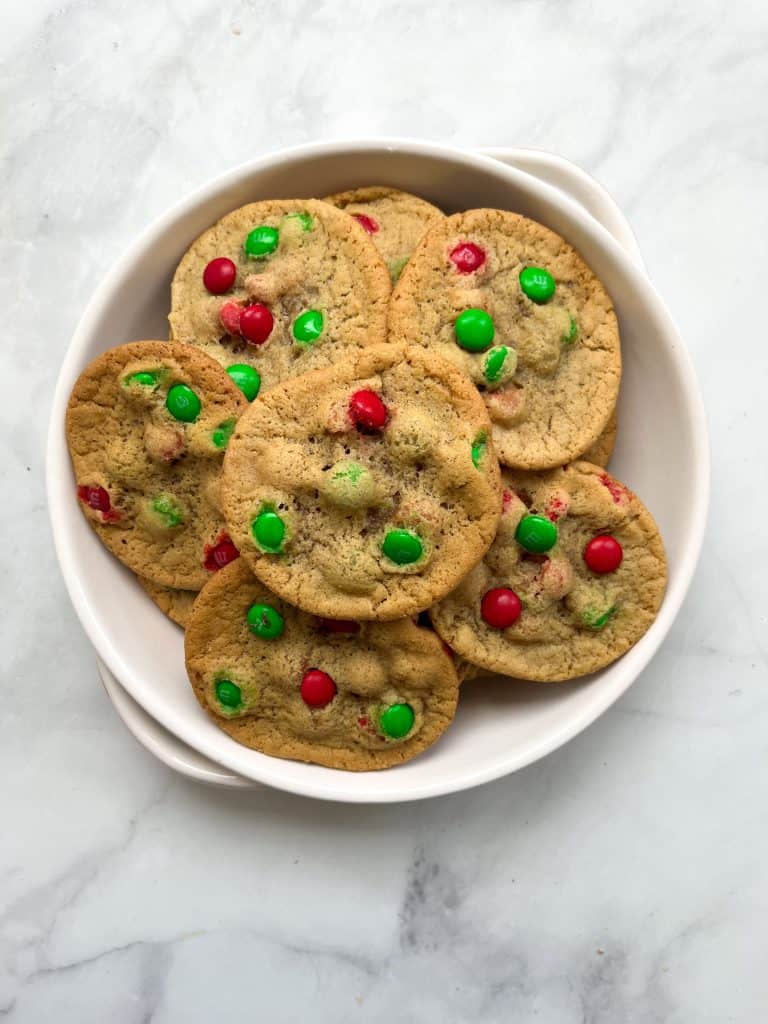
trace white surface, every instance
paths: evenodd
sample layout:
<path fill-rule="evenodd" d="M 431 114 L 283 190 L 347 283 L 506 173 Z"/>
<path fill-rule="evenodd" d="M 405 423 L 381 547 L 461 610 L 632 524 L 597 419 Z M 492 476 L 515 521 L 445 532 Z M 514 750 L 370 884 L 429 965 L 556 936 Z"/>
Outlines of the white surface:
<path fill-rule="evenodd" d="M 628 688 L 664 639 L 686 593 L 700 550 L 708 492 L 709 455 L 700 397 L 687 354 L 665 308 L 637 264 L 603 227 L 560 191 L 495 160 L 433 144 L 390 140 L 386 143 L 322 144 L 291 149 L 239 167 L 187 197 L 145 231 L 114 265 L 86 309 L 65 355 L 54 396 L 47 456 L 48 497 L 59 563 L 79 617 L 100 657 L 131 696 L 157 721 L 199 752 L 241 775 L 296 794 L 355 802 L 396 802 L 452 793 L 502 776 L 542 757 L 584 729 Z M 232 741 L 200 708 L 187 681 L 181 633 L 149 603 L 136 580 L 101 544 L 79 509 L 64 428 L 67 401 L 78 375 L 108 344 L 163 334 L 167 318 L 169 284 L 177 263 L 195 236 L 230 210 L 254 199 L 280 195 L 325 194 L 381 180 L 425 196 L 448 211 L 482 205 L 515 209 L 555 229 L 580 251 L 610 292 L 620 321 L 623 368 L 619 412 L 622 427 L 611 463 L 616 476 L 640 493 L 657 520 L 667 549 L 668 581 L 663 603 L 651 628 L 625 656 L 593 676 L 556 687 L 514 684 L 502 678 L 464 684 L 456 718 L 442 739 L 420 757 L 386 772 L 351 773 L 269 757 Z"/>
<path fill-rule="evenodd" d="M 209 784 L 243 788 L 259 784 L 228 771 L 190 747 L 154 720 L 124 689 L 102 661 L 97 659 L 101 680 L 123 722 L 141 744 L 172 769 L 195 780 Z M 598 182 L 570 162 L 558 156 L 541 152 L 505 148 L 486 151 L 488 155 L 553 184 L 579 203 L 606 228 L 641 267 L 642 261 L 635 237 L 628 222 L 613 200 Z"/>
<path fill-rule="evenodd" d="M 768 932 L 766 562 L 761 470 L 767 458 L 763 408 L 768 355 L 760 322 L 768 240 L 765 109 L 768 75 L 763 56 L 768 14 L 762 3 L 501 3 L 407 4 L 280 4 L 54 4 L 31 0 L 3 14 L 3 286 L 3 531 L 2 884 L 2 1005 L 15 1022 L 229 1024 L 260 1015 L 267 1021 L 463 1022 L 581 1024 L 753 1024 L 764 1020 L 768 983 L 763 963 Z M 55 568 L 44 505 L 41 464 L 49 394 L 67 338 L 104 270 L 151 217 L 218 170 L 279 144 L 369 132 L 412 133 L 463 144 L 513 143 L 559 150 L 597 175 L 629 213 L 648 267 L 683 330 L 705 391 L 713 441 L 714 485 L 708 539 L 692 593 L 661 652 L 631 691 L 586 733 L 532 768 L 477 790 L 427 803 L 381 808 L 325 805 L 277 794 L 216 792 L 175 778 L 135 745 L 98 687 L 95 666 Z M 451 76 L 476 54 L 478 75 Z"/>

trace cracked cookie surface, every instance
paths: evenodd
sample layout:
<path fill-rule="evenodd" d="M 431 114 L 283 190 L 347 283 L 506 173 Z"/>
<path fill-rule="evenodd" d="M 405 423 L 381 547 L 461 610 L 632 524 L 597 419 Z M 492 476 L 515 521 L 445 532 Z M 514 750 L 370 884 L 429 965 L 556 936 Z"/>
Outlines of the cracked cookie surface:
<path fill-rule="evenodd" d="M 217 362 L 192 347 L 160 341 L 139 341 L 113 348 L 95 359 L 77 379 L 67 408 L 66 431 L 81 509 L 104 544 L 135 573 L 161 585 L 184 589 L 199 589 L 211 573 L 238 555 L 227 535 L 219 505 L 219 486 L 224 450 L 246 400 Z"/>
<path fill-rule="evenodd" d="M 246 365 L 258 371 L 261 392 L 282 381 L 348 357 L 364 346 L 385 341 L 387 306 L 391 288 L 388 272 L 379 253 L 364 231 L 342 211 L 319 200 L 264 200 L 232 211 L 195 241 L 181 261 L 172 280 L 170 324 L 172 340 L 197 346 L 226 367 Z"/>
<path fill-rule="evenodd" d="M 274 591 L 308 612 L 340 618 L 393 619 L 415 614 L 449 592 L 490 546 L 500 514 L 500 476 L 484 405 L 472 383 L 447 362 L 422 349 L 388 345 L 364 350 L 356 358 L 285 383 L 269 391 L 241 417 L 225 458 L 222 493 L 225 516 L 232 538 L 257 576 Z"/>
<path fill-rule="evenodd" d="M 419 245 L 400 278 L 390 303 L 389 328 L 391 340 L 421 345 L 454 362 L 482 391 L 493 425 L 493 435 L 500 461 L 513 468 L 542 469 L 570 463 L 593 445 L 605 427 L 618 397 L 621 363 L 617 321 L 609 295 L 578 253 L 554 232 L 527 218 L 506 211 L 479 209 L 453 215 L 432 227 Z"/>
<path fill-rule="evenodd" d="M 560 681 L 584 675 L 612 663 L 642 637 L 656 617 L 666 586 L 666 562 L 662 541 L 652 516 L 633 493 L 598 466 L 579 461 L 563 469 L 537 473 L 504 472 L 503 512 L 496 539 L 485 557 L 449 596 L 429 610 L 436 630 L 458 655 L 487 671 L 529 680 Z"/>
<path fill-rule="evenodd" d="M 428 229 L 439 220 L 445 219 L 442 211 L 425 200 L 412 194 L 384 186 L 371 186 L 337 193 L 326 197 L 324 201 L 342 209 L 356 219 L 381 253 L 393 282 L 397 281 L 414 250 Z"/>
<path fill-rule="evenodd" d="M 436 741 L 454 717 L 458 690 L 457 674 L 437 635 L 405 619 L 386 623 L 325 620 L 306 614 L 279 598 L 254 577 L 242 559 L 219 572 L 202 590 L 193 607 L 185 635 L 186 668 L 197 700 L 218 726 L 240 743 L 269 755 L 357 771 L 380 769 L 408 761 Z"/>

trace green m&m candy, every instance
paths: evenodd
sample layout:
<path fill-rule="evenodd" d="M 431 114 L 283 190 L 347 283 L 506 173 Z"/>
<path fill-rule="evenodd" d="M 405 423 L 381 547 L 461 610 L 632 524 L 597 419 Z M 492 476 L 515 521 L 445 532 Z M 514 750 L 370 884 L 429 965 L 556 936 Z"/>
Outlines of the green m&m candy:
<path fill-rule="evenodd" d="M 526 515 L 520 520 L 515 535 L 515 539 L 524 549 L 532 553 L 541 554 L 551 549 L 557 541 L 558 534 L 557 525 L 545 517 L 537 515 Z"/>
<path fill-rule="evenodd" d="M 254 603 L 248 610 L 246 617 L 250 631 L 255 635 L 264 639 L 275 639 L 280 637 L 284 631 L 285 625 L 283 616 L 271 605 L 259 603 Z"/>
<path fill-rule="evenodd" d="M 252 537 L 259 548 L 267 553 L 280 553 L 285 539 L 286 529 L 284 521 L 275 511 L 266 508 L 261 510 L 251 524 Z"/>
<path fill-rule="evenodd" d="M 168 528 L 173 528 L 183 524 L 184 520 L 184 515 L 181 507 L 171 496 L 163 494 L 156 497 L 152 502 L 152 510 L 161 520 L 164 526 Z"/>
<path fill-rule="evenodd" d="M 201 409 L 201 402 L 196 393 L 189 386 L 182 384 L 174 384 L 168 391 L 165 405 L 170 414 L 176 419 L 183 422 L 193 422 L 199 416 Z"/>
<path fill-rule="evenodd" d="M 147 371 L 140 371 L 129 375 L 123 381 L 124 385 L 128 386 L 137 385 L 143 387 L 148 387 L 155 388 L 159 379 L 159 375 L 155 373 Z"/>
<path fill-rule="evenodd" d="M 592 609 L 588 609 L 582 614 L 581 619 L 583 625 L 594 631 L 601 631 L 615 615 L 618 610 L 618 606 L 614 605 L 602 612 Z"/>
<path fill-rule="evenodd" d="M 572 315 L 569 315 L 569 328 L 564 334 L 562 338 L 563 343 L 568 345 L 572 344 L 577 340 L 579 332 L 578 322 L 576 320 Z"/>
<path fill-rule="evenodd" d="M 398 565 L 411 564 L 418 561 L 423 556 L 423 543 L 415 532 L 404 529 L 394 529 L 387 532 L 381 546 L 381 550 L 385 556 Z"/>
<path fill-rule="evenodd" d="M 457 318 L 454 325 L 456 340 L 459 346 L 470 352 L 478 352 L 485 351 L 492 344 L 495 333 L 494 323 L 492 317 L 482 309 L 471 308 L 463 311 Z"/>
<path fill-rule="evenodd" d="M 389 738 L 398 739 L 405 737 L 413 727 L 415 717 L 412 707 L 406 703 L 396 703 L 387 708 L 379 715 L 379 725 L 383 734 Z"/>
<path fill-rule="evenodd" d="M 485 380 L 490 387 L 498 386 L 514 374 L 517 366 L 517 354 L 515 350 L 502 345 L 492 347 L 488 352 L 483 363 L 483 373 Z"/>
<path fill-rule="evenodd" d="M 244 244 L 245 255 L 254 259 L 262 259 L 272 254 L 277 248 L 279 241 L 279 229 L 263 225 L 252 229 L 246 237 Z"/>
<path fill-rule="evenodd" d="M 523 269 L 519 275 L 519 283 L 524 294 L 534 302 L 538 304 L 545 304 L 551 300 L 555 291 L 555 282 L 553 277 L 546 269 L 532 266 Z"/>
<path fill-rule="evenodd" d="M 292 331 L 294 339 L 301 344 L 312 344 L 319 338 L 322 333 L 324 325 L 324 317 L 322 312 L 318 310 L 308 310 L 297 317 L 293 323 L 292 327 Z"/>
<path fill-rule="evenodd" d="M 314 218 L 308 212 L 304 211 L 305 212 L 296 212 L 284 215 L 283 220 L 297 222 L 305 233 L 314 229 Z"/>
<path fill-rule="evenodd" d="M 388 264 L 388 268 L 391 280 L 393 284 L 397 282 L 409 260 L 408 255 L 391 261 Z"/>
<path fill-rule="evenodd" d="M 478 469 L 487 448 L 487 435 L 483 432 L 477 435 L 477 436 L 472 444 L 471 453 L 472 462 L 476 469 Z"/>
<path fill-rule="evenodd" d="M 212 433 L 212 439 L 214 446 L 221 449 L 226 447 L 235 428 L 235 419 L 229 419 L 220 424 Z"/>
<path fill-rule="evenodd" d="M 233 381 L 249 402 L 254 400 L 258 395 L 260 388 L 261 380 L 259 372 L 253 367 L 247 364 L 235 364 L 228 367 L 226 371 Z"/>
<path fill-rule="evenodd" d="M 234 710 L 241 706 L 242 702 L 242 696 L 240 688 L 236 684 L 229 680 L 224 679 L 218 681 L 215 686 L 216 696 L 220 704 L 226 708 Z"/>

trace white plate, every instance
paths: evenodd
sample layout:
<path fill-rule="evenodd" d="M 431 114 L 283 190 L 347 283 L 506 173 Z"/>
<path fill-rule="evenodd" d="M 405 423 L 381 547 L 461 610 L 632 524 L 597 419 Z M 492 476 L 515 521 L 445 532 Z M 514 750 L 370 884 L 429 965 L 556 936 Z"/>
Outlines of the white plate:
<path fill-rule="evenodd" d="M 133 700 L 100 659 L 97 659 L 98 668 L 105 689 L 122 721 L 142 746 L 172 769 L 198 782 L 232 788 L 252 788 L 259 787 L 258 783 L 230 772 L 184 743 L 156 721 Z"/>
<path fill-rule="evenodd" d="M 556 187 L 578 203 L 608 230 L 639 265 L 643 266 L 639 248 L 633 232 L 623 213 L 604 188 L 593 178 L 574 164 L 558 156 L 539 151 L 508 148 L 482 149 L 486 155 L 532 175 Z M 196 781 L 228 787 L 253 788 L 261 784 L 230 772 L 185 744 L 153 719 L 130 697 L 101 660 L 97 658 L 98 669 L 105 689 L 122 721 L 141 745 L 172 769 Z"/>
<path fill-rule="evenodd" d="M 395 140 L 306 146 L 267 157 L 233 171 L 195 193 L 151 226 L 121 259 L 96 292 L 74 336 L 62 368 L 54 400 L 48 450 L 48 494 L 56 545 L 64 578 L 78 614 L 99 655 L 128 692 L 154 719 L 196 750 L 236 774 L 283 789 L 323 799 L 382 802 L 418 799 L 478 785 L 536 760 L 586 727 L 634 681 L 668 631 L 689 585 L 701 545 L 708 493 L 709 461 L 703 410 L 689 359 L 663 304 L 632 258 L 580 206 L 551 186 L 492 159 L 426 143 Z M 432 749 L 406 765 L 380 773 L 347 773 L 270 758 L 237 745 L 210 722 L 193 699 L 184 673 L 181 635 L 174 625 L 158 617 L 133 579 L 102 547 L 77 508 L 63 427 L 67 397 L 80 370 L 100 351 L 135 337 L 165 336 L 168 286 L 174 266 L 191 240 L 224 212 L 259 197 L 322 194 L 358 183 L 383 181 L 423 194 L 448 210 L 483 205 L 514 209 L 553 227 L 579 249 L 609 289 L 620 317 L 625 365 L 620 411 L 622 426 L 614 462 L 616 474 L 637 489 L 658 519 L 669 552 L 669 587 L 658 618 L 646 636 L 618 662 L 589 679 L 551 687 L 501 681 L 465 687 L 456 723 Z"/>

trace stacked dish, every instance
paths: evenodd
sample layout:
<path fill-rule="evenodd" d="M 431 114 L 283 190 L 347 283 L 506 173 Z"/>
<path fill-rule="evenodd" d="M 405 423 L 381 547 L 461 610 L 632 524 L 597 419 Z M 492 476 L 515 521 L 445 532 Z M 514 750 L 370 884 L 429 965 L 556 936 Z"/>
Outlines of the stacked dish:
<path fill-rule="evenodd" d="M 642 492 L 648 503 L 653 508 L 669 549 L 670 583 L 659 617 L 643 639 L 613 668 L 604 669 L 597 678 L 568 687 L 564 695 L 536 699 L 541 709 L 556 708 L 556 718 L 571 704 L 553 732 L 551 725 L 547 737 L 541 736 L 539 743 L 528 741 L 526 749 L 522 749 L 515 736 L 516 727 L 525 726 L 525 714 L 521 714 L 521 694 L 531 692 L 519 684 L 507 684 L 504 699 L 507 706 L 499 705 L 499 684 L 464 684 L 460 707 L 466 704 L 466 713 L 462 709 L 456 722 L 434 749 L 393 774 L 403 778 L 392 785 L 378 783 L 379 776 L 362 775 L 363 785 L 347 782 L 350 778 L 320 767 L 268 761 L 262 755 L 238 747 L 225 737 L 212 734 L 189 700 L 189 692 L 178 686 L 178 669 L 171 669 L 173 647 L 178 658 L 181 649 L 165 632 L 159 616 L 150 617 L 151 609 L 139 601 L 143 595 L 130 585 L 130 581 L 104 560 L 101 552 L 92 552 L 91 568 L 86 576 L 81 562 L 76 568 L 69 543 L 62 543 L 62 522 L 66 523 L 67 542 L 75 538 L 89 551 L 90 538 L 79 528 L 76 518 L 71 516 L 73 478 L 67 479 L 66 463 L 61 458 L 61 411 L 74 377 L 86 362 L 85 349 L 88 345 L 90 355 L 107 346 L 105 339 L 98 337 L 109 317 L 99 323 L 99 315 L 106 311 L 97 306 L 79 332 L 88 344 L 82 343 L 75 359 L 71 355 L 63 370 L 52 427 L 51 502 L 61 501 L 61 518 L 56 516 L 57 538 L 65 573 L 87 627 L 104 657 L 132 694 L 161 721 L 194 747 L 233 769 L 252 777 L 315 795 L 344 796 L 352 799 L 404 799 L 472 784 L 520 765 L 576 730 L 628 684 L 655 647 L 677 609 L 696 557 L 706 502 L 706 450 L 700 408 L 687 362 L 676 343 L 674 332 L 649 284 L 604 232 L 572 204 L 553 193 L 547 186 L 497 166 L 490 161 L 416 144 L 387 147 L 373 145 L 348 149 L 345 175 L 350 175 L 353 164 L 357 169 L 358 181 L 374 180 L 374 177 L 427 193 L 427 196 L 448 210 L 466 206 L 465 197 L 471 202 L 478 197 L 495 209 L 512 209 L 544 221 L 568 239 L 586 258 L 594 271 L 601 277 L 619 313 L 625 367 L 623 382 L 618 460 L 626 462 L 627 468 L 620 471 L 625 479 Z M 319 147 L 261 163 L 247 173 L 240 172 L 240 182 L 244 185 L 239 198 L 252 198 L 255 194 L 267 195 L 270 188 L 274 195 L 279 170 L 279 192 L 293 191 L 294 194 L 306 194 L 306 184 L 300 184 L 303 175 L 312 173 L 314 186 L 325 182 L 324 192 L 340 184 L 336 160 L 339 148 Z M 212 189 L 204 203 L 199 197 L 173 219 L 173 224 L 161 225 L 144 251 L 133 255 L 129 266 L 119 273 L 125 301 L 125 289 L 130 296 L 131 285 L 137 283 L 143 258 L 168 257 L 174 234 L 187 246 L 193 241 L 188 229 L 195 225 L 199 230 L 201 210 L 204 207 L 211 220 L 223 212 L 222 202 L 230 200 L 229 206 L 237 190 L 232 180 Z M 402 547 L 404 532 L 411 540 L 414 534 L 422 549 L 412 561 L 417 571 L 431 564 L 440 583 L 437 593 L 425 591 L 429 607 L 439 605 L 462 579 L 468 566 L 457 566 L 446 575 L 440 555 L 439 523 L 433 536 L 427 528 L 420 531 L 417 521 L 391 523 L 391 530 L 384 529 L 380 547 L 390 533 L 397 533 Z M 265 573 L 259 570 L 261 557 L 281 553 L 258 549 L 248 562 L 264 583 L 279 591 L 279 599 L 304 604 L 306 612 L 335 611 L 334 618 L 344 618 L 337 603 L 330 609 L 318 607 L 316 586 L 309 601 L 297 591 L 291 591 L 288 580 L 276 577 L 274 560 L 267 560 L 273 566 Z M 259 437 L 264 431 L 264 421 L 258 421 L 257 405 L 267 406 L 266 399 L 276 392 L 271 387 L 245 413 L 235 426 L 225 462 L 235 464 L 238 451 L 248 452 L 248 434 L 253 441 L 255 423 Z M 405 732 L 406 742 L 411 729 L 418 723 L 418 707 L 414 715 L 414 701 L 394 700 L 384 708 L 378 694 L 369 715 L 357 715 L 374 721 L 374 743 L 382 743 L 391 750 L 403 737 L 388 736 L 382 726 L 382 716 L 389 706 L 410 706 L 411 727 Z M 119 590 L 123 614 L 109 622 L 105 633 L 102 610 L 98 605 L 99 581 L 93 581 L 94 573 L 103 574 Z M 458 652 L 476 662 L 484 662 L 487 644 L 485 641 L 478 650 L 467 647 L 461 636 L 467 631 L 463 627 L 455 630 L 456 617 L 451 618 L 452 627 L 441 622 L 438 614 L 431 615 L 438 629 L 461 650 Z M 147 631 L 156 638 L 151 657 L 129 651 L 130 625 L 140 624 L 145 636 Z M 518 535 L 514 541 L 524 553 L 518 569 L 530 575 L 530 567 L 545 553 L 534 549 L 542 541 L 529 540 L 527 546 Z M 418 279 L 419 251 L 403 272 L 395 290 L 394 308 L 398 294 L 403 295 L 410 289 L 413 295 L 412 279 Z M 480 460 L 488 460 L 484 470 L 474 465 L 475 460 L 467 460 L 473 471 L 488 474 L 488 491 L 493 492 L 493 438 L 490 432 Z M 460 243 L 475 244 L 482 233 L 477 225 L 458 224 L 457 229 L 462 237 L 452 237 L 450 252 Z M 417 364 L 422 375 L 430 372 L 446 353 L 429 353 L 428 362 L 409 357 L 410 379 L 415 375 Z M 422 343 L 406 334 L 413 318 L 410 314 L 395 327 L 398 337 L 394 340 L 406 346 L 405 352 Z M 679 495 L 683 487 L 693 497 L 685 518 L 669 495 L 670 490 Z M 385 373 L 381 366 L 367 367 L 343 386 Z M 660 442 L 656 450 L 647 443 L 652 430 L 659 439 L 675 435 L 677 445 L 664 447 Z M 650 387 L 655 392 L 655 417 L 652 422 L 644 414 L 649 407 L 642 394 Z M 605 560 L 597 568 L 583 556 L 585 572 L 600 574 L 621 571 L 618 566 L 607 570 Z M 420 185 L 439 171 L 441 181 L 448 181 L 453 171 L 453 181 L 430 191 Z M 505 624 L 488 623 L 488 618 L 475 616 L 475 624 L 484 623 L 490 629 L 514 632 L 515 622 Z M 481 499 L 470 522 L 476 525 L 488 512 L 489 500 Z M 420 611 L 425 606 L 423 596 L 416 599 L 413 608 L 405 604 L 396 609 L 399 615 Z M 275 387 L 286 389 L 289 398 L 297 394 L 295 386 L 301 377 L 292 382 L 276 382 Z M 547 518 L 538 507 L 518 517 L 519 521 Z M 128 320 L 128 338 L 132 323 L 138 323 L 135 311 L 122 304 L 123 316 Z M 522 624 L 532 603 L 531 593 L 522 593 L 523 615 L 517 615 Z M 395 435 L 399 411 L 406 403 L 401 397 L 389 421 Z M 312 373 L 327 374 L 322 378 L 322 391 L 335 383 L 327 379 L 329 371 L 311 368 Z M 558 271 L 553 277 L 561 280 L 563 293 L 568 294 L 567 272 Z M 457 395 L 463 385 L 450 385 L 451 398 L 448 404 L 456 407 Z M 250 475 L 246 462 L 241 462 L 236 474 L 240 479 Z M 527 671 L 524 664 L 515 668 L 514 675 L 539 675 L 542 673 Z M 370 612 L 357 608 L 357 621 L 371 621 Z M 261 227 L 277 227 L 269 223 L 269 217 L 260 218 L 263 223 L 250 225 L 249 231 Z M 478 564 L 477 551 L 469 551 L 470 570 Z M 102 297 L 116 301 L 111 281 Z M 564 673 L 550 668 L 545 673 L 549 678 L 562 678 Z M 595 536 L 606 538 L 609 535 L 603 525 L 597 525 Z M 246 554 L 242 524 L 236 539 Z M 531 489 L 517 482 L 516 498 Z M 405 393 L 414 397 L 417 390 L 410 380 Z M 492 536 L 485 541 L 479 557 L 486 556 Z M 312 309 L 298 312 L 290 319 L 293 324 Z M 370 447 L 366 424 L 360 442 Z M 461 465 L 462 483 L 466 485 L 468 467 Z M 517 595 L 514 587 L 490 587 L 489 590 L 509 590 Z M 604 416 L 600 429 L 606 424 L 610 408 L 599 413 Z M 254 516 L 248 511 L 248 529 L 253 527 Z M 513 536 L 520 533 L 520 521 L 513 525 Z M 667 465 L 660 475 L 657 466 L 663 459 Z M 237 518 L 235 511 L 228 513 L 227 524 Z M 483 667 L 501 668 L 495 655 L 493 663 Z M 92 481 L 79 481 L 80 486 L 98 486 Z M 573 565 L 576 548 L 568 553 L 568 559 Z M 600 483 L 608 495 L 619 493 Z M 476 595 L 480 606 L 488 591 Z M 110 342 L 121 341 L 126 335 L 115 337 L 113 332 Z M 484 353 L 502 346 L 485 345 Z M 255 479 L 256 488 L 264 486 L 264 479 Z M 251 428 L 241 431 L 241 425 L 252 421 Z M 163 689 L 151 680 L 163 678 Z M 540 462 L 534 468 L 535 473 L 545 470 Z M 429 238 L 423 244 L 428 260 Z M 355 389 L 376 393 L 376 387 Z M 464 302 L 463 309 L 481 308 Z M 461 354 L 471 350 L 458 343 Z M 70 497 L 64 498 L 64 489 L 68 484 Z M 586 607 L 579 614 L 591 614 L 592 609 Z M 546 549 L 555 552 L 557 540 Z M 508 452 L 504 456 L 509 461 L 516 457 Z M 642 437 L 643 446 L 631 444 Z M 396 359 L 397 366 L 402 366 L 405 358 Z M 549 301 L 535 302 L 543 308 Z M 405 581 L 410 573 L 396 577 Z M 177 248 L 175 264 L 182 253 Z M 269 604 L 268 601 L 251 602 L 251 604 Z M 562 491 L 560 478 L 555 489 Z M 104 515 L 98 506 L 92 511 Z M 412 563 L 392 561 L 400 566 Z M 578 668 L 591 667 L 588 661 Z M 518 580 L 519 590 L 526 580 Z M 440 675 L 450 675 L 451 667 Z M 585 420 L 586 409 L 578 419 Z M 622 438 L 629 438 L 622 449 Z M 546 469 L 549 474 L 563 472 Z M 483 697 L 479 688 L 482 685 L 486 696 Z M 140 368 L 135 373 L 151 372 Z M 330 465 L 335 466 L 339 459 L 333 459 Z M 444 223 L 456 223 L 454 217 Z M 249 510 L 255 498 L 249 498 Z M 422 516 L 422 525 L 430 518 Z M 550 308 L 553 310 L 558 306 L 554 301 Z M 533 575 L 541 576 L 538 567 Z M 184 222 L 184 233 L 178 223 Z M 434 282 L 429 293 L 435 293 Z M 263 464 L 263 453 L 257 462 Z M 359 229 L 359 235 L 364 236 L 364 229 Z M 238 502 L 230 502 L 233 510 Z M 453 627 L 455 635 L 447 635 Z M 402 730 L 402 722 L 395 729 Z M 614 533 L 621 528 L 617 523 Z"/>

